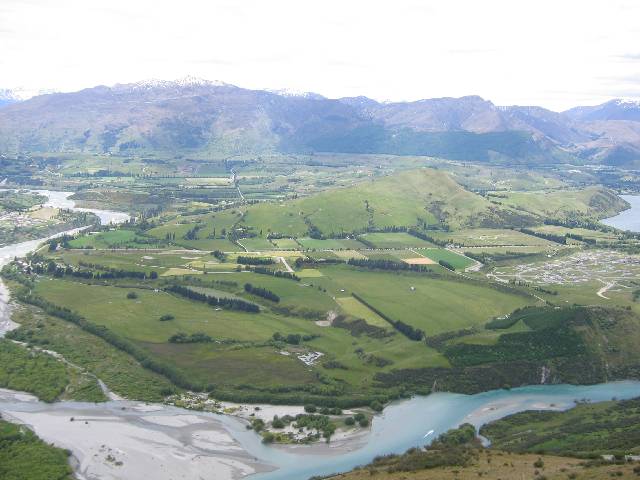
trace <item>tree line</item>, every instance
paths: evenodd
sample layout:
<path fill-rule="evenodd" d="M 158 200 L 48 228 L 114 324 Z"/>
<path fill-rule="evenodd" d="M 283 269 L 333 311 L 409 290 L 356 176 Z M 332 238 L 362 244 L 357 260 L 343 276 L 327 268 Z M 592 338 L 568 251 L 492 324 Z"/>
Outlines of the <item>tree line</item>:
<path fill-rule="evenodd" d="M 270 265 L 275 263 L 274 258 L 266 257 L 259 257 L 241 256 L 237 256 L 237 263 L 247 265 Z"/>
<path fill-rule="evenodd" d="M 202 302 L 214 307 L 220 307 L 232 310 L 237 310 L 252 313 L 259 313 L 259 307 L 252 303 L 240 299 L 220 297 L 216 297 L 195 291 L 186 287 L 178 285 L 172 285 L 166 288 L 166 291 L 197 301 Z"/>
<path fill-rule="evenodd" d="M 279 278 L 283 278 L 290 279 L 296 281 L 300 281 L 300 278 L 296 275 L 292 273 L 288 272 L 261 267 L 255 267 L 250 270 L 253 272 L 259 274 L 274 276 Z"/>
<path fill-rule="evenodd" d="M 387 316 L 387 315 L 368 303 L 361 297 L 355 293 L 351 295 L 358 300 L 389 323 L 399 332 L 411 340 L 416 341 L 420 341 L 424 336 L 424 331 L 415 328 L 399 320 L 394 320 Z"/>
<path fill-rule="evenodd" d="M 350 258 L 347 262 L 348 265 L 372 269 L 397 271 L 401 270 L 427 273 L 432 271 L 431 269 L 423 265 L 410 264 L 402 262 L 386 259 L 369 259 L 365 258 L 361 259 L 357 258 Z"/>
<path fill-rule="evenodd" d="M 267 289 L 260 287 L 256 287 L 249 283 L 245 283 L 244 288 L 245 292 L 252 294 L 277 303 L 280 301 L 280 297 L 273 292 Z"/>
<path fill-rule="evenodd" d="M 171 343 L 181 344 L 196 343 L 210 343 L 214 341 L 214 339 L 208 335 L 202 332 L 192 333 L 194 334 L 189 335 L 183 332 L 178 332 L 170 337 L 168 340 Z"/>

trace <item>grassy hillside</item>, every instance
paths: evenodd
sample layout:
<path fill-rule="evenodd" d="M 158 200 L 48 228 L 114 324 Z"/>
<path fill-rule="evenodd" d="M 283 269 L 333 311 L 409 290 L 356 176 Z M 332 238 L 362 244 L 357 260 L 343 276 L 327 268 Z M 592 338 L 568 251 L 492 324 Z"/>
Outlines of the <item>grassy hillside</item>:
<path fill-rule="evenodd" d="M 505 198 L 500 200 L 500 204 L 529 212 L 544 218 L 557 218 L 574 220 L 581 217 L 586 217 L 599 219 L 613 216 L 628 207 L 627 203 L 616 195 L 613 191 L 597 186 L 592 186 L 578 190 L 562 190 L 547 192 L 516 192 L 504 194 Z"/>
<path fill-rule="evenodd" d="M 494 225 L 512 220 L 526 223 L 528 215 L 520 215 L 520 220 L 507 208 L 497 208 L 484 198 L 466 190 L 454 181 L 446 172 L 430 169 L 421 169 L 368 180 L 348 188 L 334 189 L 309 197 L 281 204 L 265 204 L 249 207 L 244 218 L 244 224 L 255 227 L 255 231 L 265 234 L 271 232 L 297 236 L 302 236 L 312 225 L 328 238 L 345 232 L 362 231 L 368 228 L 382 228 L 396 226 L 413 226 L 419 223 L 457 228 L 464 226 Z"/>

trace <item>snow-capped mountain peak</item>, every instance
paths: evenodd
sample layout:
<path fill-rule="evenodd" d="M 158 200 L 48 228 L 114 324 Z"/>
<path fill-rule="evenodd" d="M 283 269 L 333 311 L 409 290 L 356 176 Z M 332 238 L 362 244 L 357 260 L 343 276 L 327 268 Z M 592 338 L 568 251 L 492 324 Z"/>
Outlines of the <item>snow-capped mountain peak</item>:
<path fill-rule="evenodd" d="M 630 108 L 637 109 L 635 108 L 640 108 L 640 99 L 634 98 L 619 98 L 614 100 L 614 103 L 618 106 L 624 109 Z"/>
<path fill-rule="evenodd" d="M 325 99 L 322 95 L 316 93 L 305 91 L 295 90 L 297 89 L 284 88 L 286 89 L 267 89 L 266 91 L 280 96 L 287 97 L 300 97 L 310 99 Z"/>
<path fill-rule="evenodd" d="M 231 86 L 223 81 L 212 81 L 193 76 L 187 76 L 174 80 L 149 79 L 133 83 L 123 84 L 117 84 L 113 86 L 113 90 L 145 90 L 166 89 L 177 88 L 200 87 L 216 87 Z"/>
<path fill-rule="evenodd" d="M 37 89 L 22 87 L 15 87 L 17 88 L 4 89 L 0 89 L 0 101 L 4 101 L 6 103 L 11 103 L 15 102 L 24 101 L 36 96 L 54 93 L 57 91 L 50 89 Z"/>

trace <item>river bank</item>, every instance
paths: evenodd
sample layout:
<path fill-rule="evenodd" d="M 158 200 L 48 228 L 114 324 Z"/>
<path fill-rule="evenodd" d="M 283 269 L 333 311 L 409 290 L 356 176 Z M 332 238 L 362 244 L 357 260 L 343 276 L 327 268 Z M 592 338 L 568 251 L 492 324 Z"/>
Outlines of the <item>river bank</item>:
<path fill-rule="evenodd" d="M 640 382 L 615 382 L 590 386 L 546 385 L 494 391 L 473 395 L 438 393 L 395 402 L 374 418 L 371 430 L 364 434 L 351 449 L 322 444 L 309 448 L 305 446 L 276 446 L 263 444 L 259 436 L 246 428 L 246 422 L 233 416 L 191 411 L 165 405 L 125 401 L 112 401 L 101 404 L 66 402 L 46 404 L 25 393 L 0 390 L 0 411 L 5 419 L 28 425 L 44 440 L 72 451 L 79 477 L 88 480 L 134 479 L 149 475 L 156 479 L 184 478 L 225 479 L 233 480 L 249 476 L 253 480 L 296 480 L 350 470 L 359 465 L 369 463 L 375 456 L 403 452 L 412 447 L 428 444 L 440 434 L 465 422 L 478 426 L 523 410 L 562 410 L 570 408 L 578 401 L 605 401 L 613 398 L 624 399 L 640 396 Z"/>

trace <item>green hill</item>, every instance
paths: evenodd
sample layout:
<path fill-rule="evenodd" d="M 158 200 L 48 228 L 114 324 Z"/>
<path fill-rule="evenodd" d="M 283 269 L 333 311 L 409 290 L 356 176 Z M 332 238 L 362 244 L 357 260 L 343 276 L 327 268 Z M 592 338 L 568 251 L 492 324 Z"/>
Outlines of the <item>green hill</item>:
<path fill-rule="evenodd" d="M 280 204 L 263 204 L 249 207 L 244 218 L 244 224 L 254 227 L 256 232 L 266 236 L 269 232 L 298 236 L 314 230 L 328 237 L 348 232 L 364 231 L 369 228 L 382 229 L 389 227 L 407 227 L 421 224 L 445 226 L 453 229 L 474 226 L 494 226 L 512 222 L 517 225 L 531 223 L 532 216 L 525 213 L 516 214 L 512 209 L 496 206 L 483 197 L 466 190 L 444 172 L 425 168 L 400 173 L 385 177 L 375 178 L 351 187 L 329 190 L 313 196 Z"/>

